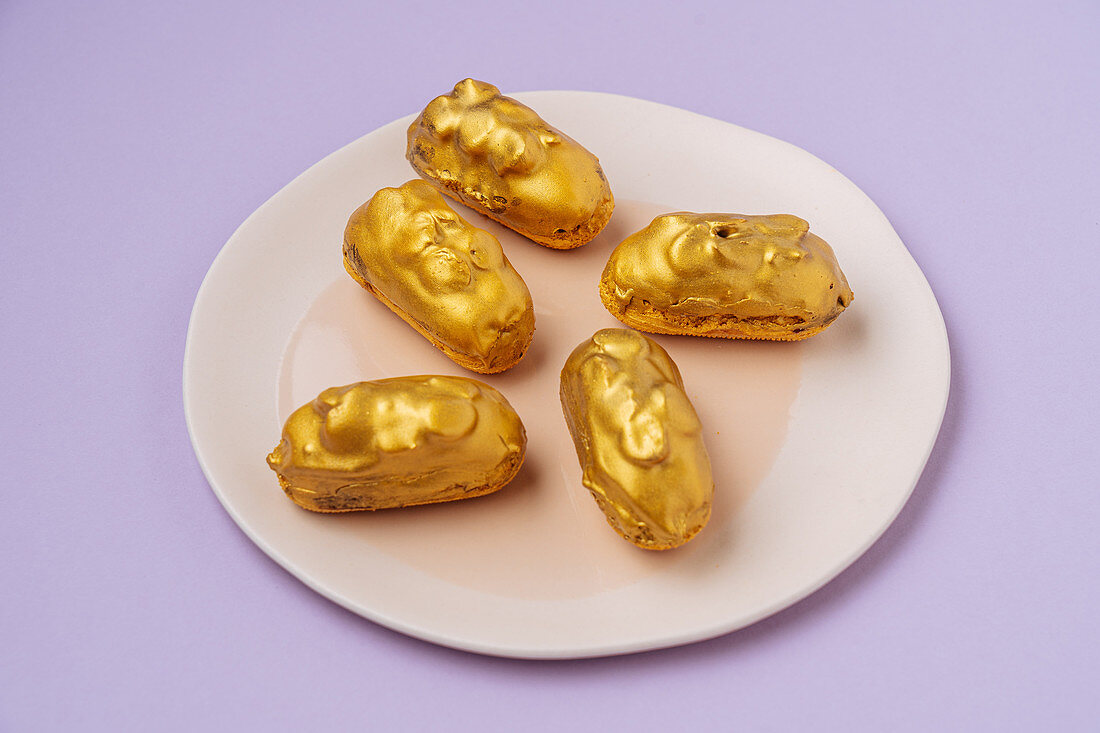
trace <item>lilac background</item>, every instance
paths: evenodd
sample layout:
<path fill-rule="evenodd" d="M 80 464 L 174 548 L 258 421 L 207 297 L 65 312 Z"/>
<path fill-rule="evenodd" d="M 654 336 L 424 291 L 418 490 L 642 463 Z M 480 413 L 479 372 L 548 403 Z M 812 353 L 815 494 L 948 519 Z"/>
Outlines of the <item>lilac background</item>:
<path fill-rule="evenodd" d="M 475 727 L 480 730 L 711 727 L 742 730 L 1086 729 L 1100 721 L 1098 429 L 1098 350 L 1100 5 L 1093 0 L 1045 3 L 697 3 L 633 2 L 629 13 L 585 2 L 526 4 L 312 2 L 275 10 L 267 3 L 59 3 L 0 1 L 0 460 L 6 478 L 0 508 L 0 730 L 175 730 Z M 207 486 L 191 451 L 182 415 L 180 373 L 188 314 L 203 274 L 238 223 L 293 176 L 343 144 L 422 105 L 466 74 L 492 80 L 505 90 L 568 89 L 610 91 L 664 102 L 756 129 L 800 145 L 844 171 L 882 207 L 928 276 L 945 313 L 953 351 L 953 388 L 942 434 L 913 499 L 883 539 L 842 576 L 809 599 L 747 630 L 684 648 L 604 660 L 544 663 L 492 659 L 443 649 L 382 629 L 322 599 L 275 565 L 238 530 Z"/>

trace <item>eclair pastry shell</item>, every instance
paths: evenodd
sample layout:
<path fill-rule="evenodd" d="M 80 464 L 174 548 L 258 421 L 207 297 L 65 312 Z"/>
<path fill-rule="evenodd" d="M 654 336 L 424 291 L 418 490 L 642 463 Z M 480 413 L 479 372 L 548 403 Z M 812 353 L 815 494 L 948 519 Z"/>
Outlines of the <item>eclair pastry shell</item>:
<path fill-rule="evenodd" d="M 500 93 L 494 85 L 467 78 L 455 85 L 453 92 L 433 99 L 408 128 L 407 157 L 416 172 L 449 196 L 542 245 L 557 249 L 569 249 L 581 246 L 596 236 L 610 219 L 615 201 L 598 159 L 576 141 L 550 125 L 528 107 Z"/>
<path fill-rule="evenodd" d="M 656 217 L 648 226 L 624 240 L 611 254 L 599 284 L 600 298 L 609 312 L 626 325 L 646 332 L 698 336 L 792 341 L 807 338 L 825 330 L 850 304 L 854 296 L 829 244 L 810 232 L 806 221 L 791 215 L 748 216 L 737 214 L 700 214 L 681 212 Z"/>
<path fill-rule="evenodd" d="M 624 538 L 644 549 L 661 550 L 677 547 L 692 539 L 709 520 L 714 489 L 710 463 L 697 414 L 685 392 L 680 372 L 665 350 L 650 338 L 628 329 L 602 329 L 571 352 L 560 374 L 560 397 L 564 415 L 581 465 L 583 481 L 612 528 Z"/>
<path fill-rule="evenodd" d="M 318 513 L 384 509 L 457 500 L 495 492 L 512 480 L 524 460 L 527 433 L 518 415 L 503 396 L 489 385 L 464 377 L 426 375 L 376 380 L 327 389 L 291 414 L 284 425 L 280 441 L 266 459 L 287 496 L 301 507 Z"/>
<path fill-rule="evenodd" d="M 485 374 L 502 372 L 517 363 L 524 355 L 532 339 L 535 326 L 534 308 L 528 287 L 505 256 L 498 240 L 488 231 L 475 227 L 460 216 L 433 187 L 421 180 L 412 180 L 396 188 L 383 188 L 351 215 L 344 233 L 343 264 L 352 278 L 454 361 L 468 370 Z"/>

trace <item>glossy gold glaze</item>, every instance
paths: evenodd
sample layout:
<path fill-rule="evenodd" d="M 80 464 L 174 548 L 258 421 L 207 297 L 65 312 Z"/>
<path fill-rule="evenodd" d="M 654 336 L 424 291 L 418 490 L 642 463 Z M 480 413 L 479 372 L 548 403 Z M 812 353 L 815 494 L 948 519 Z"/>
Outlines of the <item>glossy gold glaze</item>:
<path fill-rule="evenodd" d="M 287 495 L 301 507 L 321 513 L 380 509 L 457 500 L 494 492 L 512 480 L 525 456 L 526 434 L 519 417 L 502 395 L 490 386 L 469 378 L 446 376 L 412 376 L 357 383 L 325 390 L 316 399 L 296 410 L 286 421 L 279 444 L 266 459 Z"/>
<path fill-rule="evenodd" d="M 701 435 L 699 419 L 686 394 L 679 371 L 667 352 L 649 337 L 627 329 L 603 329 L 573 350 L 561 372 L 560 399 L 583 471 L 582 479 L 613 528 L 623 537 L 642 548 L 660 550 L 681 546 L 698 533 L 710 518 L 713 485 L 710 462 Z"/>
<path fill-rule="evenodd" d="M 498 240 L 490 233 L 468 223 L 451 208 L 443 197 L 425 181 L 412 180 L 397 188 L 383 188 L 352 214 L 345 230 L 343 251 L 345 268 L 352 277 L 462 367 L 481 373 L 496 373 L 511 367 L 523 357 L 533 337 L 535 313 L 528 288 L 505 256 Z"/>
<path fill-rule="evenodd" d="M 613 251 L 600 280 L 600 294 L 605 307 L 624 324 L 647 332 L 733 338 L 780 340 L 799 340 L 821 332 L 852 302 L 853 294 L 829 244 L 809 232 L 807 222 L 792 215 L 747 216 L 736 214 L 699 214 L 682 212 L 658 216 L 645 228 L 627 238 Z"/>
<path fill-rule="evenodd" d="M 615 203 L 598 159 L 573 139 L 546 123 L 531 109 L 513 99 L 501 95 L 495 86 L 468 78 L 458 83 L 452 92 L 430 102 L 408 129 L 407 158 L 418 173 L 446 194 L 539 243 L 552 248 L 567 249 L 583 245 L 597 235 L 610 218 Z"/>

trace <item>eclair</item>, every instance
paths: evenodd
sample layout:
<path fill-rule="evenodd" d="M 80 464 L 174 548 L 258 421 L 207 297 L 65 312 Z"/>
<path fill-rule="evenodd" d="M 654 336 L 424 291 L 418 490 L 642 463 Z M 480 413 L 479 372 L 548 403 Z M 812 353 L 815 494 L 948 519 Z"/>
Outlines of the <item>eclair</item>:
<path fill-rule="evenodd" d="M 266 459 L 287 496 L 302 508 L 317 512 L 341 512 L 392 508 L 465 499 L 495 492 L 511 481 L 524 461 L 526 433 L 520 418 L 501 393 L 484 383 L 463 377 L 429 375 L 382 379 L 326 389 L 317 398 L 293 412 L 284 425 L 280 441 Z"/>
<path fill-rule="evenodd" d="M 809 231 L 807 221 L 792 215 L 749 216 L 737 214 L 701 214 L 681 212 L 657 216 L 648 226 L 624 240 L 612 252 L 599 284 L 601 300 L 610 313 L 626 325 L 650 333 L 791 341 L 807 338 L 827 328 L 851 303 L 854 296 L 829 244 Z"/>
<path fill-rule="evenodd" d="M 412 123 L 407 132 L 407 157 L 417 173 L 447 195 L 540 244 L 557 249 L 570 249 L 583 245 L 597 235 L 611 217 L 615 202 L 598 158 L 574 140 L 547 123 L 530 108 L 509 97 L 502 96 L 496 86 L 471 79 L 459 82 L 451 93 L 435 98 Z"/>
<path fill-rule="evenodd" d="M 692 539 L 708 522 L 714 488 L 709 458 L 702 437 L 700 420 L 685 391 L 680 372 L 666 351 L 652 339 L 629 329 L 603 329 L 577 347 L 568 358 L 560 374 L 560 397 L 565 418 L 582 468 L 582 481 L 617 534 L 644 549 L 661 550 L 677 547 Z"/>
<path fill-rule="evenodd" d="M 436 190 L 422 180 L 412 180 L 397 188 L 383 188 L 351 215 L 344 232 L 343 261 L 349 275 L 460 366 L 478 373 L 498 373 L 511 367 L 523 357 L 533 337 L 535 322 L 533 304 L 528 287 L 506 257 L 496 236 L 465 221 Z"/>

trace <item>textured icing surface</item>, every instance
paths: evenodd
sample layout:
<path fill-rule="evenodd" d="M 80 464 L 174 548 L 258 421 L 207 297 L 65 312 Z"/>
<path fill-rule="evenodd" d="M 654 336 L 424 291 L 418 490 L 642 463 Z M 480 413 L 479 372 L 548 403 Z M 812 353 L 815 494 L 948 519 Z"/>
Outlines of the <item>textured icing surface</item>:
<path fill-rule="evenodd" d="M 284 425 L 281 440 L 267 459 L 289 497 L 301 506 L 316 511 L 344 511 L 385 508 L 452 500 L 494 492 L 510 480 L 522 463 L 527 439 L 521 420 L 503 396 L 493 388 L 472 379 L 449 376 L 414 376 L 363 382 L 324 390 L 316 399 L 293 412 Z"/>
<path fill-rule="evenodd" d="M 829 244 L 810 232 L 806 221 L 791 215 L 746 216 L 737 214 L 699 214 L 682 212 L 658 216 L 647 227 L 627 238 L 612 252 L 601 279 L 601 297 L 610 312 L 627 325 L 650 332 L 745 338 L 796 340 L 818 333 L 830 324 L 852 301 L 852 292 Z"/>
<path fill-rule="evenodd" d="M 586 243 L 601 230 L 612 214 L 613 197 L 597 158 L 575 141 L 545 122 L 531 109 L 509 97 L 502 96 L 495 86 L 469 78 L 457 84 L 451 93 L 433 99 L 408 129 L 407 157 L 419 174 L 449 195 L 539 243 L 556 248 L 571 248 Z"/>
<path fill-rule="evenodd" d="M 534 334 L 534 311 L 529 289 L 505 256 L 498 240 L 490 233 L 468 223 L 452 209 L 437 191 L 422 180 L 412 180 L 397 188 L 383 188 L 351 215 L 344 234 L 344 263 L 350 275 L 465 368 L 484 373 L 501 371 L 515 364 L 524 354 Z"/>
<path fill-rule="evenodd" d="M 702 440 L 699 419 L 684 390 L 679 371 L 667 353 L 656 342 L 636 332 L 624 329 L 603 329 L 573 351 L 562 370 L 560 393 L 564 413 L 582 466 L 584 484 L 591 492 L 613 528 L 629 541 L 648 549 L 665 549 L 681 545 L 693 537 L 709 519 L 713 489 L 710 461 Z"/>

